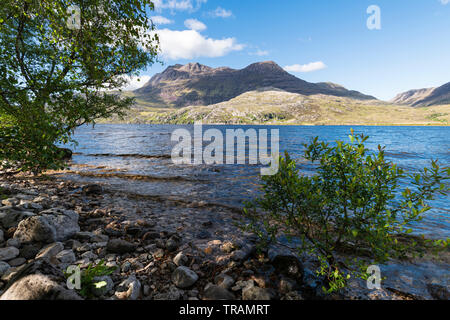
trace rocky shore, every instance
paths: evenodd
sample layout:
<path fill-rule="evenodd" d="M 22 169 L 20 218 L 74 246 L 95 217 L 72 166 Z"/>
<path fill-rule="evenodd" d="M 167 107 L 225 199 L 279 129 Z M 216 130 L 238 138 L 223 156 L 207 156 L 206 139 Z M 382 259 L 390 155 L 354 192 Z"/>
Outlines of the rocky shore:
<path fill-rule="evenodd" d="M 109 190 L 106 185 L 77 183 L 53 178 L 1 177 L 0 185 L 0 299 L 84 299 L 133 300 L 268 300 L 273 299 L 292 300 L 317 299 L 449 299 L 448 288 L 438 284 L 428 283 L 426 296 L 419 296 L 393 289 L 367 290 L 360 284 L 355 284 L 343 293 L 327 296 L 322 293 L 321 282 L 313 273 L 314 263 L 306 257 L 299 258 L 286 247 L 272 247 L 262 253 L 257 253 L 254 235 L 243 233 L 235 224 L 241 219 L 240 213 L 225 207 L 212 207 L 200 202 L 182 202 Z M 82 271 L 103 261 L 106 266 L 114 269 L 113 273 L 93 278 L 97 282 L 101 282 L 102 286 L 92 288 L 90 296 L 82 295 L 79 290 L 72 290 L 67 287 L 67 277 L 64 273 L 68 266 L 80 266 Z"/>

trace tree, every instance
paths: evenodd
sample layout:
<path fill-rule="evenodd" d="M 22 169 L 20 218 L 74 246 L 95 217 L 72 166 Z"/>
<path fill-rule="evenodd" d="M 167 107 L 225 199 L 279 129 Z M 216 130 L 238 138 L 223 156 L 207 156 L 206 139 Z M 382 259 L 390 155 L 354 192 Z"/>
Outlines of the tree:
<path fill-rule="evenodd" d="M 450 240 L 422 241 L 423 247 L 418 247 L 419 239 L 408 235 L 412 231 L 409 226 L 413 223 L 421 221 L 424 213 L 431 208 L 427 202 L 433 199 L 436 193 L 447 194 L 449 189 L 446 183 L 450 174 L 450 168 L 441 168 L 436 161 L 432 161 L 432 167 L 413 174 L 406 174 L 404 170 L 385 159 L 384 147 L 379 146 L 377 153 L 370 152 L 364 145 L 368 137 L 354 134 L 352 129 L 351 143 L 337 141 L 335 147 L 325 143 L 319 143 L 316 137 L 311 144 L 305 146 L 304 158 L 317 166 L 316 174 L 312 176 L 300 175 L 294 160 L 287 154 L 285 158 L 280 158 L 280 168 L 276 175 L 263 177 L 262 185 L 263 195 L 250 204 L 246 210 L 247 222 L 242 226 L 245 230 L 255 232 L 265 245 L 277 240 L 283 235 L 290 240 L 296 239 L 295 243 L 300 254 L 314 255 L 319 263 L 317 273 L 325 279 L 325 291 L 335 291 L 345 286 L 346 280 L 352 276 L 365 278 L 367 267 L 372 264 L 382 263 L 393 257 L 402 258 L 415 255 L 428 248 L 445 248 Z M 401 180 L 408 181 L 407 187 L 400 193 Z"/>
<path fill-rule="evenodd" d="M 54 144 L 69 142 L 75 128 L 81 125 L 95 123 L 96 119 L 116 114 L 122 116 L 124 112 L 134 101 L 130 98 L 122 98 L 116 91 L 126 83 L 126 76 L 132 76 L 156 61 L 159 41 L 148 13 L 155 8 L 150 0 L 5 0 L 0 7 L 0 160 L 5 165 L 18 165 L 21 170 L 30 170 L 37 173 L 47 168 L 59 167 L 59 150 Z"/>

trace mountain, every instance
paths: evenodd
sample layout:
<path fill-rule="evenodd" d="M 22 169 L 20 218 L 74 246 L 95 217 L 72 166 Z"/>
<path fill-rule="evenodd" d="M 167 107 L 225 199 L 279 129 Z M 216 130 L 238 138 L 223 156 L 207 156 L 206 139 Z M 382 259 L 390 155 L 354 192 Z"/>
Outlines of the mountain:
<path fill-rule="evenodd" d="M 416 107 L 426 106 L 441 105 L 450 104 L 450 82 L 448 83 L 436 88 L 432 88 L 412 90 L 399 94 L 391 101 L 393 103 L 406 105 L 410 105 Z"/>
<path fill-rule="evenodd" d="M 374 100 L 375 98 L 356 91 L 352 91 L 334 83 L 310 83 L 291 75 L 274 62 L 268 61 L 251 64 L 243 69 L 238 70 L 225 67 L 213 68 L 197 63 L 191 63 L 184 65 L 177 64 L 169 67 L 163 72 L 155 75 L 141 88 L 133 92 L 140 101 L 145 101 L 147 105 L 158 107 L 173 107 L 177 108 L 189 106 L 210 105 L 230 100 L 246 92 L 268 87 L 278 88 L 287 92 L 301 94 L 307 96 L 320 94 L 341 97 L 346 97 L 361 100 Z"/>

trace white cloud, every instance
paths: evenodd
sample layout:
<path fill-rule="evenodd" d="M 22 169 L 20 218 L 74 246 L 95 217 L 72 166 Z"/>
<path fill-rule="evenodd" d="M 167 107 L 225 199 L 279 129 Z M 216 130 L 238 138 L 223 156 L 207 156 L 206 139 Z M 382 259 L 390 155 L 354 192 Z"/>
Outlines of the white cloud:
<path fill-rule="evenodd" d="M 161 11 L 165 9 L 169 9 L 173 11 L 190 11 L 190 12 L 198 10 L 201 6 L 202 4 L 207 2 L 207 0 L 153 0 L 153 2 L 155 6 L 155 10 L 157 11 Z"/>
<path fill-rule="evenodd" d="M 321 61 L 317 61 L 319 62 L 312 62 L 304 65 L 296 64 L 288 66 L 285 66 L 284 69 L 285 70 L 289 72 L 303 72 L 303 73 L 316 71 L 318 70 L 325 69 L 327 66 Z"/>
<path fill-rule="evenodd" d="M 190 59 L 202 57 L 220 57 L 234 51 L 239 51 L 243 49 L 244 45 L 238 43 L 235 38 L 216 39 L 205 37 L 195 30 L 185 30 L 179 31 L 166 29 L 162 29 L 157 31 L 160 41 L 161 54 L 164 59 L 172 60 L 183 59 Z"/>
<path fill-rule="evenodd" d="M 250 53 L 250 55 L 262 56 L 266 56 L 269 55 L 269 51 L 265 50 L 261 50 L 259 49 L 255 52 Z"/>
<path fill-rule="evenodd" d="M 121 88 L 124 91 L 132 91 L 138 89 L 142 87 L 149 81 L 151 77 L 149 76 L 143 75 L 145 76 L 133 76 L 131 77 L 127 75 L 123 76 L 122 76 L 126 81 L 127 79 L 128 84 Z"/>
<path fill-rule="evenodd" d="M 444 5 L 446 5 L 450 3 L 450 0 L 438 0 Z"/>
<path fill-rule="evenodd" d="M 174 21 L 169 19 L 162 16 L 155 16 L 151 18 L 151 19 L 153 23 L 159 25 L 170 24 L 174 23 Z"/>
<path fill-rule="evenodd" d="M 207 29 L 206 25 L 200 21 L 195 19 L 187 19 L 184 23 L 185 27 L 191 30 L 202 31 Z"/>
<path fill-rule="evenodd" d="M 217 7 L 214 11 L 210 11 L 209 14 L 210 16 L 215 17 L 228 18 L 232 16 L 233 14 L 231 10 L 227 10 L 221 7 Z"/>

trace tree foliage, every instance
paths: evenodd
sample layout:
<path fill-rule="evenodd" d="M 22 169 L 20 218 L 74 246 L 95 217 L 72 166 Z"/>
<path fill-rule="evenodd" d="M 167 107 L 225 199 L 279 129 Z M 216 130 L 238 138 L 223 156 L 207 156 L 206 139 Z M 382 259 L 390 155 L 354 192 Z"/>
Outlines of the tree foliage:
<path fill-rule="evenodd" d="M 57 165 L 58 150 L 54 144 L 68 142 L 75 128 L 83 124 L 94 123 L 96 119 L 116 114 L 123 115 L 124 110 L 132 104 L 132 99 L 123 97 L 114 92 L 126 83 L 126 76 L 137 75 L 140 70 L 155 62 L 159 42 L 149 15 L 154 3 L 147 0 L 5 0 L 0 7 L 0 160 L 19 166 L 24 170 L 38 171 Z"/>
<path fill-rule="evenodd" d="M 316 137 L 309 145 L 305 144 L 304 158 L 316 165 L 316 174 L 312 176 L 301 175 L 294 160 L 287 155 L 280 158 L 280 169 L 276 175 L 263 177 L 263 195 L 250 204 L 246 211 L 246 215 L 249 220 L 244 229 L 255 232 L 266 245 L 284 236 L 291 240 L 295 239 L 300 254 L 314 255 L 319 263 L 317 273 L 325 277 L 328 291 L 334 291 L 342 288 L 351 276 L 365 277 L 368 265 L 386 262 L 390 258 L 404 258 L 418 253 L 416 238 L 407 235 L 412 232 L 411 224 L 421 221 L 424 213 L 431 209 L 428 203 L 437 192 L 447 194 L 449 189 L 445 182 L 450 176 L 450 168 L 441 168 L 435 160 L 430 169 L 426 168 L 419 173 L 408 174 L 401 168 L 385 159 L 385 150 L 379 145 L 377 153 L 370 152 L 364 145 L 368 137 L 354 134 L 352 129 L 351 144 L 338 140 L 334 146 L 321 142 Z M 400 192 L 400 181 L 410 180 L 409 186 Z M 429 245 L 447 246 L 449 241 L 440 240 Z"/>

